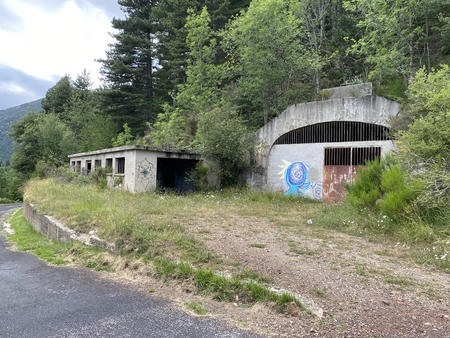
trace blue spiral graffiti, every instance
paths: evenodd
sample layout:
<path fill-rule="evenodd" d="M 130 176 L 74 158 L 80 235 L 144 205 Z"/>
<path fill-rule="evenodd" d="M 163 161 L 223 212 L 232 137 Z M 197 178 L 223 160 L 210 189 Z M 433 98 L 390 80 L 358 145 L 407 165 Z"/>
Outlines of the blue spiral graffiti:
<path fill-rule="evenodd" d="M 311 183 L 307 181 L 308 177 L 308 170 L 309 170 L 307 166 L 301 162 L 293 162 L 286 170 L 285 177 L 285 181 L 289 188 L 284 194 L 287 195 L 294 194 L 298 195 L 301 189 L 307 189 Z"/>

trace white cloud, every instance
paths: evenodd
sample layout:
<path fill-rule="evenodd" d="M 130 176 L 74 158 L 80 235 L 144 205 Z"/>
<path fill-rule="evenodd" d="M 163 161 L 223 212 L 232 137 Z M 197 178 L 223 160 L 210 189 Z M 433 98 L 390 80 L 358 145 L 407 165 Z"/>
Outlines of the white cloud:
<path fill-rule="evenodd" d="M 25 89 L 13 83 L 4 83 L 0 82 L 0 92 L 2 92 L 21 93 L 25 92 Z"/>
<path fill-rule="evenodd" d="M 31 4 L 12 0 L 7 0 L 3 2 L 11 11 L 22 18 L 22 25 L 20 30 L 8 31 L 0 31 L 0 42 L 3 47 L 0 56 L 0 62 L 22 71 L 29 75 L 43 79 L 55 81 L 66 74 L 70 75 L 73 79 L 86 68 L 90 73 L 96 87 L 99 83 L 99 72 L 100 64 L 93 59 L 105 58 L 105 52 L 108 48 L 107 44 L 113 41 L 109 34 L 112 29 L 110 20 L 102 10 L 95 7 L 88 3 L 82 9 L 73 1 L 68 1 L 55 10 L 49 11 Z"/>

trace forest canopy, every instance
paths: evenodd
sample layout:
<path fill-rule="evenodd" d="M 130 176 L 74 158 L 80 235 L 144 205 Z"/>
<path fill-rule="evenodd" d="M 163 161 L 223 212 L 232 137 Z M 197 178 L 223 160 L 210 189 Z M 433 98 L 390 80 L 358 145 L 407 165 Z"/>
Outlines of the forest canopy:
<path fill-rule="evenodd" d="M 411 94 L 419 81 L 450 60 L 450 2 L 443 0 L 394 0 L 389 2 L 376 0 L 227 0 L 206 1 L 190 0 L 181 2 L 173 0 L 149 1 L 118 0 L 125 18 L 112 20 L 114 42 L 109 45 L 105 58 L 98 60 L 103 80 L 102 87 L 93 90 L 88 69 L 73 80 L 67 75 L 48 91 L 42 102 L 43 112 L 32 112 L 12 125 L 11 135 L 16 143 L 8 176 L 14 171 L 27 178 L 44 165 L 64 165 L 69 153 L 95 150 L 130 143 L 204 151 L 221 164 L 223 179 L 231 181 L 243 164 L 240 159 L 230 155 L 230 149 L 242 149 L 242 155 L 251 149 L 251 141 L 241 136 L 250 134 L 278 115 L 291 104 L 320 99 L 321 89 L 347 84 L 373 81 L 375 93 L 400 101 L 411 110 L 404 118 L 403 129 L 413 122 L 412 128 L 420 128 L 415 135 L 431 132 L 433 113 L 421 122 L 415 121 L 416 116 L 424 113 L 418 107 L 432 107 L 431 103 L 420 106 L 417 102 L 419 96 Z M 411 137 L 403 136 L 405 144 L 419 144 Z M 432 96 L 420 100 L 434 100 Z M 230 147 L 217 147 L 226 143 Z"/>

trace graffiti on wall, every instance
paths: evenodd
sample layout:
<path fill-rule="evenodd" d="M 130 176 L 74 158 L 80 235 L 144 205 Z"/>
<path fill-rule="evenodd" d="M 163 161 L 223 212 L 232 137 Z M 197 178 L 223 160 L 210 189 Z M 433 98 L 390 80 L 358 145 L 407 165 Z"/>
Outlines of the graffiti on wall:
<path fill-rule="evenodd" d="M 277 174 L 281 174 L 280 178 L 283 180 L 285 185 L 287 189 L 284 193 L 285 195 L 289 195 L 293 194 L 315 199 L 322 199 L 322 181 L 310 181 L 308 177 L 310 170 L 309 166 L 301 162 L 293 162 L 293 163 L 283 160 L 282 160 L 284 164 L 278 166 L 283 169 Z"/>
<path fill-rule="evenodd" d="M 154 182 L 155 177 L 153 164 L 148 161 L 146 157 L 145 159 L 138 163 L 137 178 L 141 180 L 141 182 L 146 190 L 148 190 L 152 182 Z"/>

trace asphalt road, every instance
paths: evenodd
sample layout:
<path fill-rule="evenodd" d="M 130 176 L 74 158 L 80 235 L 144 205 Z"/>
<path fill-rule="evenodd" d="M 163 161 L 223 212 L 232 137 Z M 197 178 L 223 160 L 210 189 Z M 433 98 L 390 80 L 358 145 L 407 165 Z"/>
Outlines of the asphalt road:
<path fill-rule="evenodd" d="M 209 317 L 193 317 L 175 308 L 174 304 L 150 294 L 137 291 L 113 281 L 102 279 L 96 272 L 83 268 L 51 267 L 32 254 L 9 251 L 5 233 L 0 230 L 0 338 L 11 337 L 17 338 L 28 337 L 182 337 L 257 337 L 256 335 L 228 326 L 223 322 Z M 10 211 L 18 206 L 0 206 L 0 228 L 2 224 L 1 220 Z"/>

